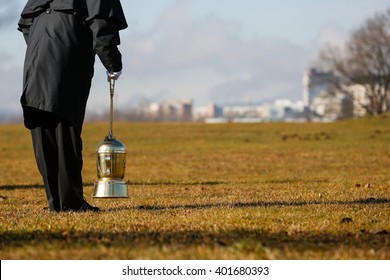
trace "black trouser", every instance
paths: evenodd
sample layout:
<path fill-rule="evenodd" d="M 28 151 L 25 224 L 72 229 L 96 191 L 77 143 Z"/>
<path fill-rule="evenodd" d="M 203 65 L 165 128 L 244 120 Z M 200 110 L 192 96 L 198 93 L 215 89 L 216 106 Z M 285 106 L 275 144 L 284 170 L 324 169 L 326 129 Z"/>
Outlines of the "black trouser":
<path fill-rule="evenodd" d="M 46 191 L 49 207 L 51 211 L 60 211 L 75 210 L 79 209 L 84 200 L 83 196 L 82 179 L 81 171 L 82 169 L 82 140 L 79 132 L 70 124 L 66 121 L 59 118 L 55 115 L 51 113 L 37 110 L 28 109 L 29 112 L 25 113 L 25 125 L 31 130 L 34 152 L 38 168 L 42 176 Z"/>

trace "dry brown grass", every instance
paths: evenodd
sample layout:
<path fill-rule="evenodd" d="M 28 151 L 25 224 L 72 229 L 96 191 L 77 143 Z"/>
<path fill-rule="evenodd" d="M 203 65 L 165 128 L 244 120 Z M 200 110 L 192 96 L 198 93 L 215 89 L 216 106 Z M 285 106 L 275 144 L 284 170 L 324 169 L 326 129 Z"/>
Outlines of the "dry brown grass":
<path fill-rule="evenodd" d="M 51 214 L 47 212 L 43 186 L 35 166 L 28 132 L 20 125 L 4 125 L 0 127 L 0 150 L 3 156 L 0 183 L 0 259 L 390 259 L 390 181 L 389 177 L 390 157 L 390 118 L 385 116 L 330 124 L 161 124 L 115 123 L 115 133 L 128 147 L 126 178 L 129 185 L 130 199 L 108 200 L 92 199 L 93 183 L 96 179 L 94 149 L 107 130 L 107 124 L 87 124 L 83 132 L 84 146 L 84 168 L 85 194 L 88 200 L 102 208 L 102 213 L 73 213 Z"/>

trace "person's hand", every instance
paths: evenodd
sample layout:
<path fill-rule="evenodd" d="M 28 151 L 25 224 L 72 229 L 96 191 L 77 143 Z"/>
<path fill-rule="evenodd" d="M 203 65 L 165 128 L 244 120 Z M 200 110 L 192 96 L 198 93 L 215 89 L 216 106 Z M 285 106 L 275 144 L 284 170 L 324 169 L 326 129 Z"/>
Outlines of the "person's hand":
<path fill-rule="evenodd" d="M 108 71 L 106 72 L 107 76 L 107 80 L 109 83 L 110 79 L 117 80 L 118 80 L 120 76 L 122 73 L 122 71 L 114 72 Z"/>

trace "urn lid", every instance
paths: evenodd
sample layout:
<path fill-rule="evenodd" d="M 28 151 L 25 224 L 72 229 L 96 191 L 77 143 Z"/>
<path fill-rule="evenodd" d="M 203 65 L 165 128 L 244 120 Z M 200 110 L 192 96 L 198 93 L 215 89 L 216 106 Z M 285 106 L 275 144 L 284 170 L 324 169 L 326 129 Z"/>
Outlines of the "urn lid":
<path fill-rule="evenodd" d="M 106 137 L 104 140 L 99 143 L 96 149 L 96 152 L 99 153 L 126 153 L 126 146 L 120 141 L 114 138 L 112 138 Z"/>

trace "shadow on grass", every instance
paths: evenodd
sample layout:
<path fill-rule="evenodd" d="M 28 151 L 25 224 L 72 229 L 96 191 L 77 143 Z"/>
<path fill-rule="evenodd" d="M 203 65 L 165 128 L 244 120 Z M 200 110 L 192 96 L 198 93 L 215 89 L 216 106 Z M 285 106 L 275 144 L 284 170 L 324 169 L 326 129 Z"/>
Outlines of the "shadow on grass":
<path fill-rule="evenodd" d="M 191 181 L 187 182 L 183 181 L 184 182 L 170 181 L 152 181 L 148 182 L 138 181 L 127 181 L 126 183 L 130 186 L 208 186 L 226 184 L 226 182 L 220 181 Z M 16 190 L 31 189 L 35 189 L 44 188 L 44 185 L 41 185 L 38 184 L 34 185 L 6 185 L 0 186 L 0 190 Z M 86 182 L 82 185 L 85 186 L 94 186 L 94 182 Z"/>
<path fill-rule="evenodd" d="M 126 182 L 128 186 L 206 186 L 219 185 L 226 184 L 226 182 L 222 181 L 180 181 L 182 182 L 174 181 L 128 181 Z M 84 184 L 84 185 L 88 186 L 92 186 L 95 184 L 93 183 L 89 182 Z"/>
<path fill-rule="evenodd" d="M 369 198 L 365 199 L 356 200 L 348 201 L 275 201 L 265 202 L 261 201 L 257 202 L 245 202 L 225 203 L 203 204 L 172 205 L 165 206 L 151 205 L 141 205 L 133 207 L 131 206 L 125 206 L 114 208 L 109 209 L 109 211 L 141 210 L 150 211 L 161 211 L 165 210 L 186 209 L 200 209 L 223 208 L 247 208 L 270 207 L 286 207 L 297 206 L 295 207 L 314 205 L 366 205 L 389 204 L 390 208 L 390 199 L 374 198 Z"/>
<path fill-rule="evenodd" d="M 33 189 L 43 189 L 44 187 L 44 185 L 40 185 L 36 184 L 37 185 L 8 185 L 0 186 L 0 190 L 16 190 Z"/>

